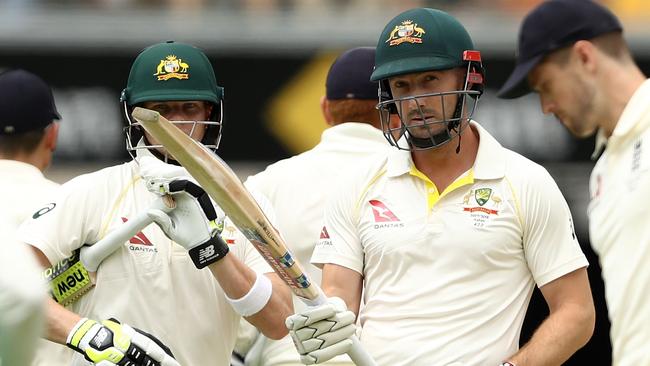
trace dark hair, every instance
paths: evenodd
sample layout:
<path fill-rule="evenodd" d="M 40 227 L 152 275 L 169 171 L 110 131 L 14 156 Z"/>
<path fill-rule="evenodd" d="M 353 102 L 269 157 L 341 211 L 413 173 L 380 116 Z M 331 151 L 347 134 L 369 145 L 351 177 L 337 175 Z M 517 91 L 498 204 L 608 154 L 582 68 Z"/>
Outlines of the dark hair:
<path fill-rule="evenodd" d="M 45 134 L 46 128 L 27 132 L 16 135 L 0 135 L 0 155 L 9 157 L 17 155 L 21 153 L 28 153 L 26 154 L 33 153 L 42 140 Z"/>

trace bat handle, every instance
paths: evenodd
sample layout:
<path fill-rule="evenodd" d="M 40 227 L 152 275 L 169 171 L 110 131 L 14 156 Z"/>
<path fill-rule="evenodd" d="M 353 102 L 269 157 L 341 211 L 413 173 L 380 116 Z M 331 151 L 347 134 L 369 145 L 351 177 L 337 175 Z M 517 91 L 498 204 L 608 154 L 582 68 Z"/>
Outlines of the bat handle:
<path fill-rule="evenodd" d="M 351 336 L 352 346 L 347 353 L 353 362 L 358 366 L 378 366 L 374 360 L 363 347 L 360 341 L 356 335 Z M 317 297 L 311 300 L 301 297 L 300 298 L 306 305 L 311 306 L 315 306 L 322 305 L 327 303 L 327 297 L 324 293 L 321 288 L 314 283 L 312 283 L 312 286 L 316 286 L 315 289 L 318 294 Z"/>
<path fill-rule="evenodd" d="M 85 267 L 91 272 L 96 272 L 98 267 L 101 262 L 115 251 L 125 242 L 131 238 L 137 233 L 153 222 L 153 219 L 148 215 L 148 211 L 152 209 L 156 209 L 168 212 L 172 210 L 175 206 L 172 197 L 167 195 L 155 201 L 150 208 L 139 214 L 108 234 L 102 239 L 91 246 L 85 246 L 80 249 L 80 260 Z"/>

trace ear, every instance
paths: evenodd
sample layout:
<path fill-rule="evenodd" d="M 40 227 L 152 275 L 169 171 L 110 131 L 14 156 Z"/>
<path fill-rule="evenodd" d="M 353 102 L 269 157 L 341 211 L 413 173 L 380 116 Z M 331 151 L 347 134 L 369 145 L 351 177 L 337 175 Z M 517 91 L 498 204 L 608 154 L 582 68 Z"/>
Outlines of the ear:
<path fill-rule="evenodd" d="M 575 43 L 572 48 L 573 55 L 579 63 L 581 65 L 590 73 L 594 73 L 598 66 L 598 52 L 596 47 L 590 41 L 584 40 L 580 40 Z"/>
<path fill-rule="evenodd" d="M 48 150 L 53 152 L 56 148 L 57 144 L 59 128 L 59 122 L 53 121 L 45 130 L 45 134 L 43 139 L 44 147 Z"/>
<path fill-rule="evenodd" d="M 211 115 L 212 115 L 213 107 L 214 109 L 214 104 L 209 102 L 205 102 L 206 107 L 206 115 L 204 118 L 205 121 L 209 120 Z"/>
<path fill-rule="evenodd" d="M 333 120 L 330 113 L 329 106 L 329 102 L 326 97 L 327 96 L 322 96 L 320 101 L 320 105 L 322 113 L 323 116 L 328 125 L 333 126 L 334 124 Z"/>

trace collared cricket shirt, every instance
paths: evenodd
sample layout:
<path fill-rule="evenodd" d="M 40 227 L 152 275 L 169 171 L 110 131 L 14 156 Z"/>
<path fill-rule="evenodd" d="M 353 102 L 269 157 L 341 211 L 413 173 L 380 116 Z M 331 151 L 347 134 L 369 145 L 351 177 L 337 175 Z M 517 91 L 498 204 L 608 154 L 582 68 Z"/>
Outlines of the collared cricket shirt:
<path fill-rule="evenodd" d="M 610 333 L 613 352 L 613 366 L 650 365 L 650 210 L 647 202 L 650 194 L 650 81 L 646 80 L 635 93 L 625 108 L 611 136 L 607 142 L 607 147 L 593 169 L 590 180 L 591 203 L 588 208 L 591 244 L 599 256 L 605 287 L 605 293 L 611 326 Z"/>
<path fill-rule="evenodd" d="M 575 237 L 569 209 L 556 184 L 544 168 L 503 147 L 476 122 L 470 125 L 479 132 L 480 144 L 474 166 L 442 192 L 414 166 L 409 151 L 396 151 L 343 184 L 325 214 L 327 236 L 315 248 L 312 263 L 333 263 L 355 270 L 364 276 L 364 307 L 360 310 L 361 342 L 380 365 L 484 365 L 497 364 L 517 350 L 521 328 L 534 286 L 543 286 L 553 280 L 588 264 Z"/>

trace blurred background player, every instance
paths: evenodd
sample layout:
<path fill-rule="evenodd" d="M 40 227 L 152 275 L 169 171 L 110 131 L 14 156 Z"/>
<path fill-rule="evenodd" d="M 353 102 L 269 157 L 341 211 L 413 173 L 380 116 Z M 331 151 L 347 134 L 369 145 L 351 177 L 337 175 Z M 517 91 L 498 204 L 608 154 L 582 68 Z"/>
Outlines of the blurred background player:
<path fill-rule="evenodd" d="M 591 174 L 590 185 L 591 201 L 588 211 L 591 243 L 600 260 L 611 327 L 610 334 L 613 350 L 612 365 L 629 365 L 650 364 L 650 300 L 644 294 L 650 293 L 650 230 L 647 221 L 650 213 L 642 198 L 650 195 L 650 155 L 648 147 L 650 143 L 650 83 L 636 64 L 623 36 L 622 26 L 614 14 L 600 4 L 590 1 L 553 0 L 544 3 L 532 11 L 525 19 L 520 29 L 517 65 L 511 76 L 500 91 L 500 97 L 516 98 L 532 92 L 539 94 L 542 111 L 546 114 L 554 114 L 571 133 L 580 138 L 591 137 L 597 132 L 597 145 L 593 157 L 598 160 Z"/>
<path fill-rule="evenodd" d="M 365 159 L 389 148 L 380 128 L 379 114 L 376 108 L 378 101 L 378 84 L 369 80 L 374 66 L 375 47 L 359 47 L 345 51 L 332 64 L 326 77 L 326 95 L 321 98 L 322 115 L 330 127 L 323 132 L 320 143 L 312 149 L 298 155 L 274 163 L 261 172 L 248 178 L 246 183 L 264 194 L 270 201 L 277 216 L 277 227 L 299 262 L 303 264 L 310 278 L 319 284 L 321 277 L 320 270 L 308 262 L 319 238 L 327 237 L 327 232 L 323 230 L 323 211 L 331 191 L 337 182 Z M 279 341 L 272 341 L 260 335 L 254 346 L 248 353 L 245 360 L 247 366 L 303 365 L 289 336 Z M 329 360 L 328 365 L 352 365 L 351 360 L 345 355 Z M 302 309 L 306 306 L 294 296 L 294 307 Z"/>
<path fill-rule="evenodd" d="M 87 243 L 95 243 L 109 232 L 150 207 L 151 203 L 162 198 L 156 192 L 160 188 L 174 196 L 177 207 L 168 214 L 154 210 L 147 210 L 159 226 L 149 225 L 101 263 L 97 272 L 96 287 L 78 301 L 81 311 L 76 315 L 51 300 L 48 307 L 48 339 L 75 349 L 73 365 L 85 365 L 89 361 L 103 365 L 194 365 L 227 364 L 234 346 L 239 321 L 243 315 L 271 339 L 286 336 L 282 317 L 292 309 L 290 291 L 238 231 L 226 232 L 220 237 L 221 225 L 233 225 L 218 219 L 209 198 L 201 188 L 186 180 L 188 173 L 172 161 L 163 148 L 130 119 L 130 112 L 136 105 L 152 109 L 176 123 L 185 133 L 214 150 L 218 146 L 221 128 L 223 89 L 217 85 L 212 66 L 203 52 L 190 45 L 170 41 L 147 47 L 134 61 L 121 99 L 128 122 L 127 135 L 128 148 L 135 155 L 133 161 L 74 178 L 60 187 L 52 209 L 24 223 L 19 230 L 20 239 L 32 245 L 44 266 L 57 262 Z M 150 335 L 118 321 L 149 331 Z M 93 319 L 108 319 L 100 323 Z"/>
<path fill-rule="evenodd" d="M 481 58 L 465 28 L 452 16 L 436 9 L 418 8 L 401 13 L 387 24 L 378 40 L 375 67 L 371 80 L 380 81 L 380 115 L 385 136 L 397 148 L 342 181 L 324 216 L 329 238 L 321 240 L 313 252 L 312 263 L 323 264 L 322 284 L 331 304 L 306 310 L 286 319 L 303 361 L 320 362 L 342 351 L 354 321 L 346 307 L 359 316 L 362 344 L 379 365 L 554 365 L 563 363 L 590 339 L 594 325 L 594 308 L 586 270 L 588 263 L 573 232 L 570 210 L 553 179 L 544 168 L 501 146 L 483 127 L 471 119 L 484 85 Z M 535 284 L 539 287 L 551 312 L 528 342 L 519 348 L 519 335 Z M 321 335 L 306 331 L 325 327 Z"/>
<path fill-rule="evenodd" d="M 0 365 L 29 366 L 33 360 L 36 350 L 34 345 L 39 343 L 44 332 L 44 314 L 46 302 L 46 287 L 41 275 L 40 268 L 31 250 L 23 243 L 17 242 L 14 238 L 14 230 L 4 212 L 0 212 L 0 284 Z"/>
<path fill-rule="evenodd" d="M 15 229 L 27 218 L 34 214 L 38 208 L 46 206 L 46 200 L 52 198 L 59 185 L 43 176 L 43 171 L 50 165 L 53 153 L 57 145 L 60 115 L 57 110 L 51 89 L 39 76 L 22 69 L 15 69 L 0 74 L 0 176 L 4 177 L 0 182 L 0 187 L 5 194 L 3 205 L 0 209 L 8 220 L 8 225 Z M 37 355 L 33 361 L 33 366 L 61 366 L 69 364 L 73 351 L 66 347 L 44 340 L 40 340 Z"/>

